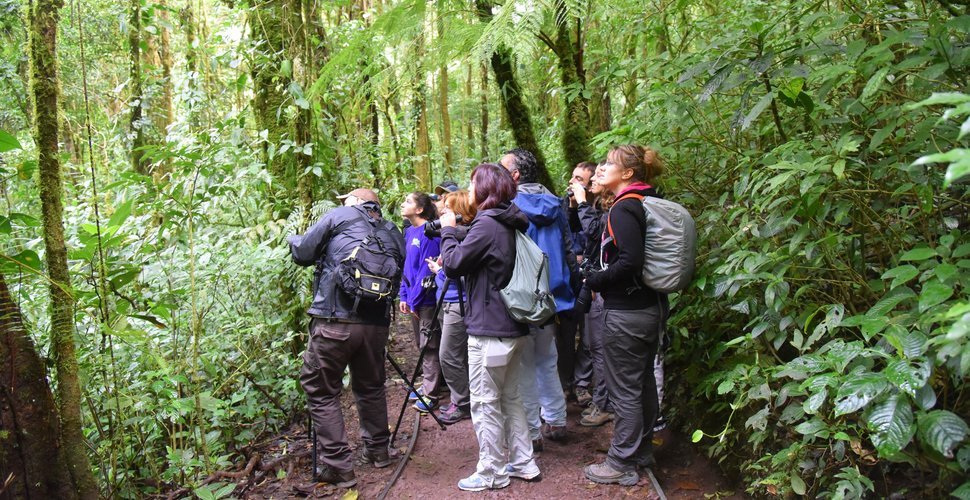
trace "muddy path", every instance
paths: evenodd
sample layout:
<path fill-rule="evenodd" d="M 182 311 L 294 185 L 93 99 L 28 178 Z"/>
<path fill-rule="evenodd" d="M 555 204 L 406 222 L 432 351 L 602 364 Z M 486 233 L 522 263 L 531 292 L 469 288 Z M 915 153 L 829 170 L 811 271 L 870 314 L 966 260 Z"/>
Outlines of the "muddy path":
<path fill-rule="evenodd" d="M 612 430 L 612 422 L 596 429 L 578 425 L 581 408 L 571 403 L 568 408 L 568 439 L 560 443 L 545 441 L 544 450 L 536 455 L 543 476 L 540 481 L 528 482 L 515 479 L 506 489 L 475 493 L 462 492 L 457 487 L 457 482 L 474 471 L 478 453 L 477 442 L 470 419 L 441 430 L 430 416 L 421 416 L 408 405 L 395 446 L 404 453 L 416 418 L 420 419 L 420 431 L 410 460 L 388 494 L 387 498 L 569 498 L 660 498 L 646 473 L 635 487 L 596 485 L 583 476 L 584 465 L 604 460 Z M 270 462 L 286 463 L 275 471 L 257 471 L 239 478 L 233 496 L 248 498 L 377 498 L 391 478 L 397 465 L 381 469 L 360 465 L 356 469 L 358 484 L 352 489 L 337 488 L 328 484 L 314 482 L 311 475 L 310 448 L 305 421 L 291 425 L 283 434 L 265 441 L 256 451 L 262 464 Z M 657 463 L 654 473 L 667 498 L 703 499 L 708 498 L 741 498 L 705 456 L 684 436 L 667 429 L 657 434 Z M 409 334 L 398 334 L 392 336 L 391 353 L 410 376 L 418 356 Z M 393 428 L 406 394 L 406 389 L 397 375 L 388 364 L 387 398 L 390 424 Z M 359 442 L 359 426 L 352 394 L 345 389 L 342 400 L 345 421 L 352 448 L 357 449 Z"/>

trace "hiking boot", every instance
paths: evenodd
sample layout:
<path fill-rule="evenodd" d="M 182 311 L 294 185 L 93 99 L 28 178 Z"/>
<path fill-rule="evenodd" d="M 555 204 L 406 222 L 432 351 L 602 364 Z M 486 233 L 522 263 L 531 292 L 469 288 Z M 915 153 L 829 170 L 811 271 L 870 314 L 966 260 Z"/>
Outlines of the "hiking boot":
<path fill-rule="evenodd" d="M 434 410 L 437 406 L 437 400 L 433 398 L 427 396 L 423 396 L 414 403 L 413 407 L 418 411 L 422 413 L 429 413 Z"/>
<path fill-rule="evenodd" d="M 533 439 L 532 442 L 533 452 L 542 452 L 543 450 L 543 442 L 541 437 L 537 439 Z"/>
<path fill-rule="evenodd" d="M 575 393 L 578 406 L 586 406 L 592 402 L 592 396 L 588 389 L 584 387 L 580 386 L 575 388 Z"/>
<path fill-rule="evenodd" d="M 340 488 L 349 488 L 355 486 L 357 482 L 354 471 L 353 470 L 343 471 L 339 471 L 323 464 L 315 475 L 314 473 L 314 480 L 318 482 L 323 482 L 335 485 Z"/>
<path fill-rule="evenodd" d="M 358 456 L 357 460 L 355 460 L 355 465 L 363 466 L 366 465 L 372 465 L 376 468 L 384 468 L 394 463 L 399 458 L 400 454 L 396 449 L 386 449 L 385 450 L 369 451 L 365 451 Z"/>
<path fill-rule="evenodd" d="M 664 416 L 659 416 L 656 420 L 653 428 L 653 432 L 656 433 L 666 429 L 667 425 L 667 421 Z"/>
<path fill-rule="evenodd" d="M 506 472 L 509 477 L 521 479 L 527 481 L 537 481 L 541 480 L 541 472 L 537 466 L 533 464 L 533 468 L 520 470 L 510 465 L 506 465 Z"/>
<path fill-rule="evenodd" d="M 598 410 L 599 409 L 596 405 L 596 404 L 591 401 L 591 402 L 587 404 L 585 409 L 581 412 L 581 416 L 585 417 L 586 416 L 590 414 L 594 409 Z"/>
<path fill-rule="evenodd" d="M 447 425 L 451 425 L 463 420 L 471 418 L 469 408 L 463 408 L 453 403 L 451 403 L 448 407 L 442 410 L 439 414 L 439 418 L 441 422 Z"/>
<path fill-rule="evenodd" d="M 600 484 L 619 484 L 623 486 L 633 486 L 637 484 L 639 480 L 639 475 L 634 471 L 624 472 L 616 470 L 606 462 L 602 462 L 585 467 L 584 472 L 587 479 Z"/>
<path fill-rule="evenodd" d="M 490 479 L 483 478 L 476 472 L 470 476 L 459 481 L 458 486 L 459 489 L 465 491 L 483 491 L 489 489 L 500 489 L 509 486 L 510 480 L 508 476 L 501 479 L 496 478 Z"/>
<path fill-rule="evenodd" d="M 579 421 L 580 425 L 587 427 L 596 427 L 601 426 L 614 419 L 614 413 L 604 411 L 593 405 L 593 409 Z"/>
<path fill-rule="evenodd" d="M 544 423 L 541 428 L 541 433 L 544 438 L 554 441 L 562 441 L 566 439 L 567 434 L 565 425 L 561 426 L 556 426 Z"/>

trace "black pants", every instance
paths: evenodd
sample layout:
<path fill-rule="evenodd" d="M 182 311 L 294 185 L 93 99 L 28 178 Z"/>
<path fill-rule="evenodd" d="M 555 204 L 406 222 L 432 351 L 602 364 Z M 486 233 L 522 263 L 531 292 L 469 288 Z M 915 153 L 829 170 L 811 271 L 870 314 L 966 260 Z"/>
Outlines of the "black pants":
<path fill-rule="evenodd" d="M 557 368 L 562 387 L 566 392 L 571 392 L 574 384 L 574 379 L 576 352 L 576 344 L 578 328 L 577 316 L 581 316 L 570 310 L 558 313 L 559 323 L 556 332 L 556 346 L 558 355 Z"/>
<path fill-rule="evenodd" d="M 384 350 L 388 335 L 388 327 L 362 324 L 336 323 L 313 319 L 310 326 L 310 338 L 300 375 L 301 384 L 307 395 L 309 409 L 321 452 L 321 461 L 332 468 L 341 471 L 351 470 L 353 466 L 351 450 L 348 444 L 340 402 L 343 375 L 346 367 L 350 365 L 351 385 L 356 401 L 363 443 L 369 451 L 387 450 L 389 436 L 385 385 Z"/>

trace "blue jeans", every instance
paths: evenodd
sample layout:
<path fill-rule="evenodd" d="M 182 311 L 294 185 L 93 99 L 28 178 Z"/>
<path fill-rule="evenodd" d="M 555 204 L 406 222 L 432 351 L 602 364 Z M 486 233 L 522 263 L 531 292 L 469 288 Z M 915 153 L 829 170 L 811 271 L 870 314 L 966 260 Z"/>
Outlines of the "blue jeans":
<path fill-rule="evenodd" d="M 558 359 L 556 347 L 556 335 L 557 323 L 551 323 L 542 328 L 530 327 L 530 334 L 526 337 L 528 341 L 524 343 L 521 358 L 522 367 L 519 387 L 528 420 L 531 438 L 536 439 L 541 438 L 540 429 L 542 421 L 554 426 L 566 426 L 566 403 L 557 367 Z"/>

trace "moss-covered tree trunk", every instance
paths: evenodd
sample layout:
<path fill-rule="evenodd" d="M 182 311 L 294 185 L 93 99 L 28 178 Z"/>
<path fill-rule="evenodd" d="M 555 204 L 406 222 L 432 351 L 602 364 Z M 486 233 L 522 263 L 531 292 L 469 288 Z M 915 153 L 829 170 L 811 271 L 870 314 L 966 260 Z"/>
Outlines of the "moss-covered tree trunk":
<path fill-rule="evenodd" d="M 179 17 L 186 44 L 184 56 L 189 101 L 187 118 L 190 128 L 195 129 L 200 125 L 198 110 L 199 105 L 197 97 L 199 89 L 199 73 L 198 66 L 196 24 L 193 8 L 193 0 L 185 0 L 185 6 L 179 11 Z"/>
<path fill-rule="evenodd" d="M 427 102 L 426 91 L 423 73 L 420 68 L 416 72 L 415 91 L 412 108 L 415 120 L 414 173 L 417 181 L 418 189 L 427 190 L 431 188 L 430 139 L 428 129 Z M 424 55 L 423 36 L 416 43 L 415 61 L 421 61 Z"/>
<path fill-rule="evenodd" d="M 577 163 L 590 160 L 591 150 L 589 144 L 589 100 L 586 93 L 586 84 L 583 64 L 582 35 L 580 20 L 569 17 L 561 0 L 556 3 L 557 19 L 562 21 L 557 23 L 557 39 L 554 47 L 560 71 L 562 85 L 566 89 L 578 89 L 577 93 L 565 91 L 560 93 L 563 100 L 563 130 L 561 141 L 567 168 L 571 170 Z"/>
<path fill-rule="evenodd" d="M 59 429 L 55 404 L 47 379 L 46 369 L 30 337 L 24 330 L 19 309 L 9 293 L 4 276 L 0 273 L 0 364 L 4 367 L 0 372 L 0 431 L 0 477 L 9 482 L 4 488 L 0 482 L 0 499 L 39 498 L 71 499 L 79 496 L 72 483 L 71 476 L 58 441 Z"/>
<path fill-rule="evenodd" d="M 130 109 L 129 126 L 129 133 L 131 137 L 131 164 L 134 171 L 143 174 L 148 172 L 148 165 L 142 148 L 146 145 L 144 111 L 145 99 L 143 87 L 143 78 L 141 60 L 141 29 L 142 9 L 140 0 L 131 0 L 129 6 L 129 24 L 128 28 L 130 97 L 129 104 Z"/>
<path fill-rule="evenodd" d="M 511 52 L 505 48 L 499 48 L 491 55 L 491 64 L 499 90 L 499 94 L 517 146 L 533 152 L 537 158 L 539 182 L 547 186 L 552 186 L 551 177 L 547 169 L 544 157 L 536 139 L 529 110 L 523 98 L 523 92 L 515 76 Z M 475 0 L 480 20 L 484 22 L 490 21 L 492 17 L 490 1 L 486 0 Z"/>
<path fill-rule="evenodd" d="M 60 438 L 74 488 L 81 498 L 96 498 L 98 493 L 85 448 L 80 407 L 81 397 L 74 340 L 74 299 L 67 263 L 67 250 L 64 237 L 61 170 L 58 141 L 58 100 L 59 88 L 56 58 L 57 25 L 62 4 L 60 0 L 38 0 L 31 3 L 30 22 L 31 87 L 35 116 L 34 140 L 37 148 L 46 263 L 49 278 L 52 352 L 55 361 L 58 403 L 61 431 Z"/>
<path fill-rule="evenodd" d="M 489 121 L 488 98 L 488 69 L 486 65 L 482 63 L 481 68 L 481 81 L 480 104 L 480 119 L 481 123 L 480 130 L 480 148 L 481 160 L 484 161 L 488 158 L 488 129 Z"/>
<path fill-rule="evenodd" d="M 286 134 L 288 126 L 285 114 L 280 111 L 285 99 L 283 81 L 288 79 L 282 74 L 284 67 L 284 21 L 283 16 L 284 0 L 269 0 L 257 3 L 249 11 L 249 22 L 253 39 L 259 43 L 252 69 L 254 96 L 253 109 L 258 129 L 267 131 L 266 141 L 263 142 L 263 159 L 270 173 L 282 182 L 286 179 L 283 156 L 277 153 Z"/>
<path fill-rule="evenodd" d="M 454 164 L 452 143 L 451 124 L 448 101 L 449 83 L 447 64 L 443 62 L 439 65 L 438 72 L 438 108 L 440 115 L 441 122 L 440 135 L 440 145 L 444 160 L 444 170 L 447 176 L 451 177 L 451 170 Z M 439 0 L 436 11 L 437 20 L 438 38 L 444 38 L 444 18 L 442 2 Z"/>

